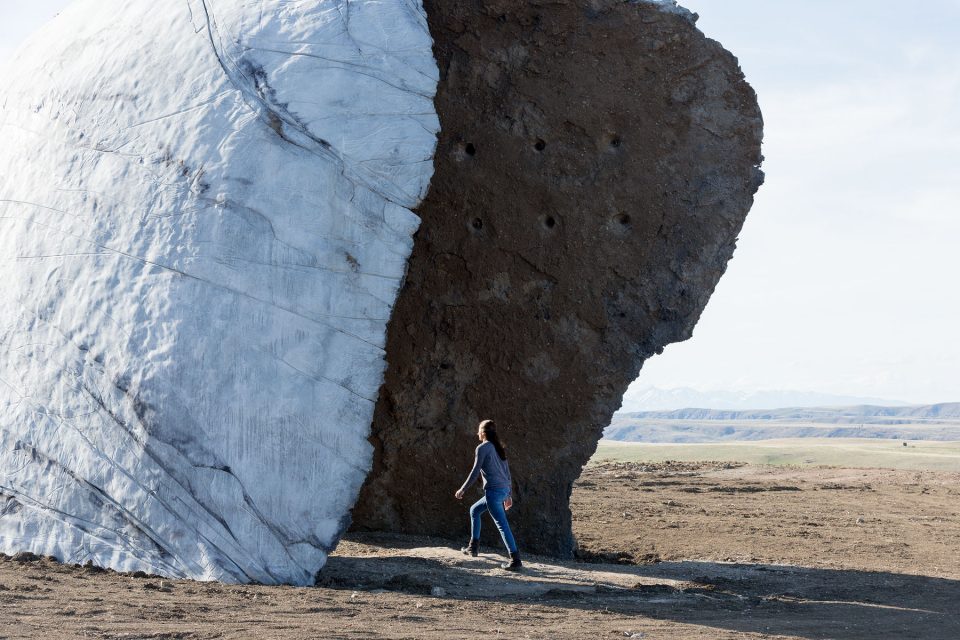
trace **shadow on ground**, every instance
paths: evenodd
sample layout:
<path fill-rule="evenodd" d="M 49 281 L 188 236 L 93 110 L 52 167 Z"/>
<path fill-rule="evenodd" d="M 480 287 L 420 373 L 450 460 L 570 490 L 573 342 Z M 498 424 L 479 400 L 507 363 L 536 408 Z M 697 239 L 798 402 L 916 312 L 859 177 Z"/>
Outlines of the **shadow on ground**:
<path fill-rule="evenodd" d="M 735 564 L 687 561 L 634 566 L 564 562 L 543 558 L 528 558 L 523 573 L 516 575 L 498 568 L 504 557 L 492 552 L 473 559 L 435 540 L 418 547 L 416 541 L 358 536 L 347 541 L 318 576 L 317 585 L 337 589 L 394 591 L 413 594 L 432 594 L 458 599 L 512 602 L 544 602 L 556 607 L 643 616 L 734 631 L 787 635 L 816 640 L 831 638 L 892 638 L 957 639 L 960 635 L 960 581 L 915 575 L 760 564 Z"/>

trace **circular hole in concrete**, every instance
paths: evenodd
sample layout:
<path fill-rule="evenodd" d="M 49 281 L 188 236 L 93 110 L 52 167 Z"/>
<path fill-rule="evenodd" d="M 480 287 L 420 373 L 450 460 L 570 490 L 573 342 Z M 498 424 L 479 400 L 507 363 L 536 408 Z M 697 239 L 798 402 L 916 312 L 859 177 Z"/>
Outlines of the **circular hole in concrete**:
<path fill-rule="evenodd" d="M 465 153 L 470 156 L 474 156 L 476 153 L 476 148 L 474 144 L 469 142 L 465 144 L 464 149 Z"/>
<path fill-rule="evenodd" d="M 557 221 L 552 215 L 548 215 L 543 218 L 543 225 L 548 229 L 552 229 L 556 227 Z"/>
<path fill-rule="evenodd" d="M 483 227 L 483 223 L 482 219 L 478 218 L 474 218 L 470 224 L 470 225 L 473 229 L 478 231 L 482 229 Z"/>
<path fill-rule="evenodd" d="M 618 224 L 624 227 L 628 227 L 631 223 L 631 219 L 629 215 L 625 213 L 620 213 L 614 216 L 614 221 Z"/>
<path fill-rule="evenodd" d="M 546 146 L 546 144 L 544 140 L 538 138 L 535 143 L 534 147 L 538 152 L 544 150 Z"/>
<path fill-rule="evenodd" d="M 618 148 L 621 146 L 622 142 L 621 138 L 617 135 L 612 135 L 609 141 L 610 148 Z"/>

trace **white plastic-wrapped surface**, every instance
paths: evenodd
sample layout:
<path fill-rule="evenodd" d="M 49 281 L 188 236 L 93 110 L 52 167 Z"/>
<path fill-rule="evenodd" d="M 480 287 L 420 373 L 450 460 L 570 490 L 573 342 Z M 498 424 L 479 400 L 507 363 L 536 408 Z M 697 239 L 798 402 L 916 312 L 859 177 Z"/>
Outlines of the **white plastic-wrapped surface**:
<path fill-rule="evenodd" d="M 349 510 L 370 466 L 369 428 L 384 368 L 385 330 L 420 220 L 411 211 L 428 189 L 439 122 L 432 103 L 439 76 L 420 0 L 78 0 L 35 37 L 4 69 L 0 86 L 0 478 L 0 552 L 30 551 L 71 561 L 185 578 L 309 584 L 347 524 Z"/>

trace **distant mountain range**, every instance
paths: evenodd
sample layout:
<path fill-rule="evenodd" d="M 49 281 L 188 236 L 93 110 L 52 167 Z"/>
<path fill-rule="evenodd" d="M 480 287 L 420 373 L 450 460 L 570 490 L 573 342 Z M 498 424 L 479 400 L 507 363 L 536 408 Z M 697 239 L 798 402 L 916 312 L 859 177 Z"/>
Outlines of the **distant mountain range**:
<path fill-rule="evenodd" d="M 860 405 L 874 405 L 888 407 L 911 406 L 907 403 L 895 400 L 867 397 L 849 396 L 790 390 L 765 390 L 744 392 L 719 390 L 715 391 L 701 391 L 689 388 L 665 389 L 650 386 L 629 390 L 624 397 L 620 412 L 666 411 L 693 407 L 715 409 L 744 410 L 776 409 L 784 407 L 840 407 Z"/>
<path fill-rule="evenodd" d="M 734 410 L 690 408 L 670 411 L 622 412 L 615 415 L 611 425 L 604 432 L 604 438 L 622 441 L 679 443 L 688 442 L 712 442 L 812 437 L 881 438 L 911 440 L 960 440 L 960 402 L 895 407 L 868 405 L 841 407 L 803 407 L 771 409 Z"/>
<path fill-rule="evenodd" d="M 925 405 L 913 405 L 892 407 L 886 406 L 862 405 L 846 407 L 811 407 L 741 410 L 728 410 L 689 408 L 670 411 L 622 412 L 618 414 L 626 417 L 646 419 L 685 420 L 715 420 L 738 421 L 747 420 L 792 421 L 822 423 L 850 423 L 895 424 L 921 422 L 934 423 L 939 421 L 952 422 L 960 419 L 960 402 Z"/>

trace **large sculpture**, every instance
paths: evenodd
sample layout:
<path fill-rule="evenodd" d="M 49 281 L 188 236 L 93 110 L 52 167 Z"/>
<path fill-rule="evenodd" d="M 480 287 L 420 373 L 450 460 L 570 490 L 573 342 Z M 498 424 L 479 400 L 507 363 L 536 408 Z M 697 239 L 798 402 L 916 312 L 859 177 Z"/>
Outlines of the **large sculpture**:
<path fill-rule="evenodd" d="M 572 486 L 644 360 L 672 342 L 688 338 L 734 250 L 736 238 L 760 182 L 762 119 L 754 96 L 732 55 L 695 29 L 693 16 L 670 3 L 575 0 L 518 3 L 510 0 L 425 1 L 442 77 L 436 101 L 442 128 L 429 196 L 417 210 L 422 219 L 408 274 L 387 333 L 388 372 L 373 422 L 374 468 L 354 512 L 355 526 L 465 537 L 469 532 L 465 507 L 451 496 L 469 468 L 478 420 L 495 418 L 506 441 L 518 493 L 512 519 L 521 548 L 568 556 L 574 550 L 568 501 Z M 488 543 L 499 545 L 494 528 L 487 526 Z"/>
<path fill-rule="evenodd" d="M 31 551 L 77 562 L 200 579 L 309 584 L 348 524 L 360 487 L 373 468 L 353 514 L 358 527 L 463 535 L 466 509 L 451 496 L 469 465 L 475 426 L 481 418 L 496 418 L 507 439 L 518 487 L 515 520 L 522 548 L 569 556 L 573 547 L 567 502 L 572 483 L 644 360 L 668 343 L 687 338 L 722 273 L 759 183 L 761 120 L 755 98 L 731 55 L 697 31 L 691 15 L 671 2 L 600 0 L 321 0 L 79 0 L 34 39 L 0 75 L 0 270 L 0 552 Z"/>
<path fill-rule="evenodd" d="M 350 507 L 370 467 L 369 427 L 383 374 L 385 329 L 419 221 L 412 211 L 428 188 L 438 125 L 433 103 L 438 74 L 422 9 L 417 1 L 79 0 L 31 41 L 3 72 L 0 94 L 0 269 L 0 552 L 28 550 L 66 560 L 175 576 L 232 581 L 310 583 L 347 524 Z"/>

